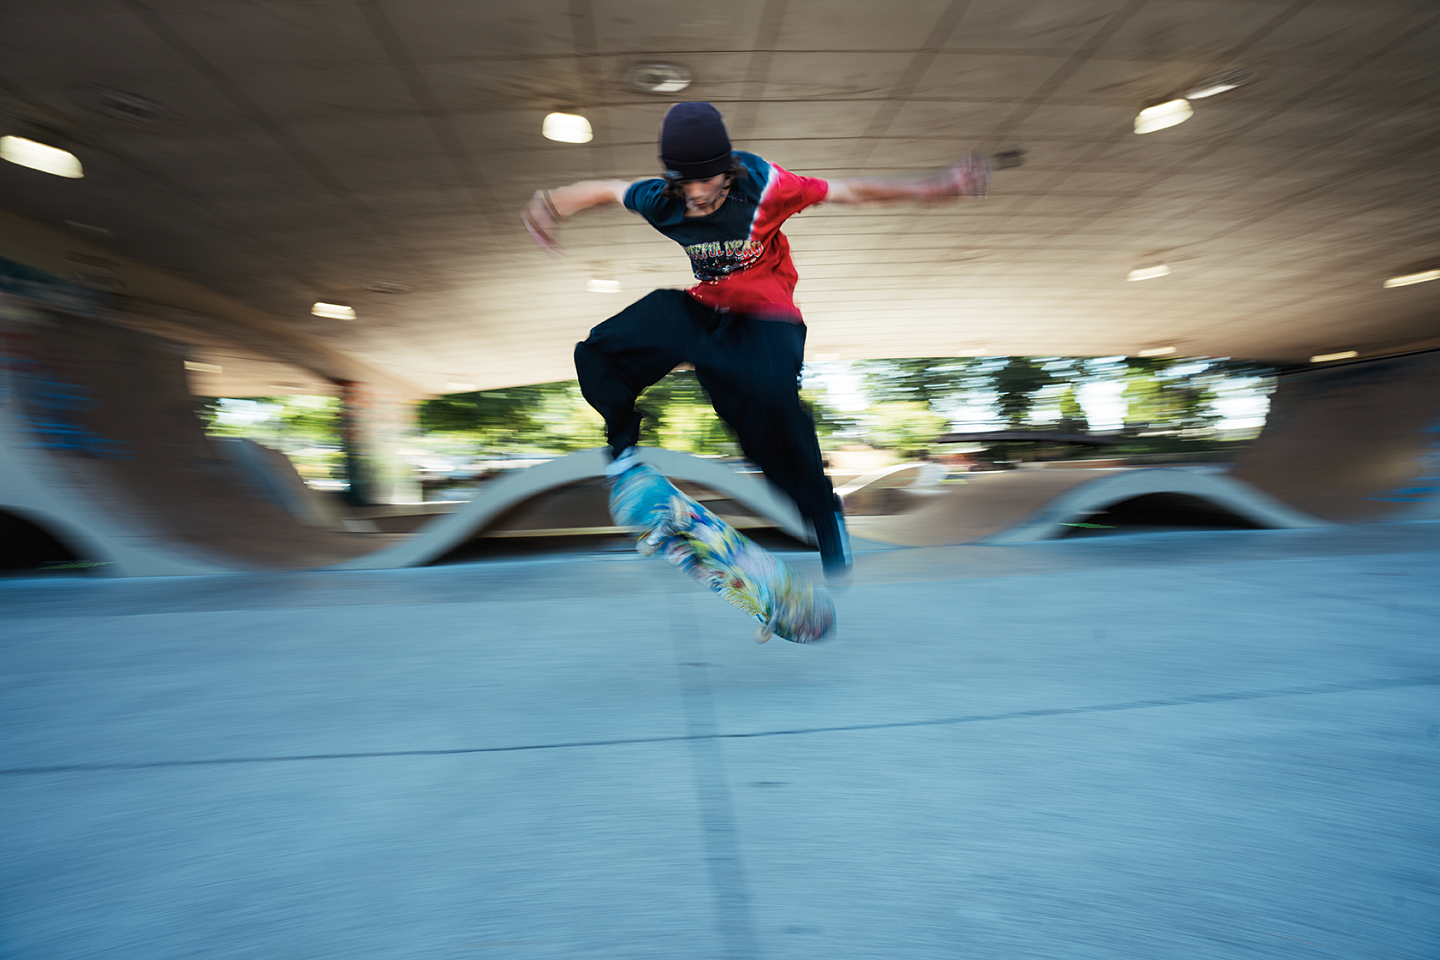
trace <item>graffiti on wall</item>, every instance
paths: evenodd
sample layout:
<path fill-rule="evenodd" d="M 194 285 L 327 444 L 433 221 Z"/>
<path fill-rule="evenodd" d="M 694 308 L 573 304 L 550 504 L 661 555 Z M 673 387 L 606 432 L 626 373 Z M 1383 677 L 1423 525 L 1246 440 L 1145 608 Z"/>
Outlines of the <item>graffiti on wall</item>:
<path fill-rule="evenodd" d="M 1440 491 L 1440 418 L 1436 418 L 1422 431 L 1430 437 L 1426 452 L 1420 459 L 1418 475 L 1405 486 L 1389 490 L 1368 499 L 1377 501 L 1403 503 L 1423 503 L 1434 499 Z"/>
<path fill-rule="evenodd" d="M 0 403 L 9 406 L 33 447 L 108 459 L 131 459 L 126 442 L 104 437 L 88 426 L 83 415 L 99 403 L 89 388 L 66 379 L 46 360 L 39 338 L 30 331 L 62 322 L 66 313 L 91 317 L 100 315 L 105 308 L 100 295 L 81 286 L 28 267 L 0 259 Z"/>

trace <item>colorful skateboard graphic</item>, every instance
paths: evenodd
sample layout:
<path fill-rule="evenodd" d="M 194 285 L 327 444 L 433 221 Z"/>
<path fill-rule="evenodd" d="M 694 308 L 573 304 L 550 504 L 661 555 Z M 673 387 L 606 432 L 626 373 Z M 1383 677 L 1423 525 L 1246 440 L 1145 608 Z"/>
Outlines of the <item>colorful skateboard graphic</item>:
<path fill-rule="evenodd" d="M 755 639 L 762 644 L 773 634 L 796 643 L 822 642 L 834 628 L 835 612 L 830 598 L 793 569 L 731 527 L 712 512 L 683 493 L 651 465 L 641 463 L 615 478 L 610 496 L 610 510 L 616 524 L 636 531 L 638 551 L 647 555 L 659 551 L 665 559 L 761 622 Z"/>

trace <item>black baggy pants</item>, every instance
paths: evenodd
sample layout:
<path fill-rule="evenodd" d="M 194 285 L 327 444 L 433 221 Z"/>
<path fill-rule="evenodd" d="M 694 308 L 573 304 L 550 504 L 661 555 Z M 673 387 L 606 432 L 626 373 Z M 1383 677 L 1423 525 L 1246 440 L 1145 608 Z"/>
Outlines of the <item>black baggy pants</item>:
<path fill-rule="evenodd" d="M 682 363 L 691 363 L 716 412 L 735 432 L 746 457 L 795 502 L 802 516 L 813 521 L 838 510 L 811 419 L 800 402 L 799 387 L 805 332 L 804 324 L 764 320 L 713 310 L 679 290 L 655 291 L 591 330 L 588 339 L 576 345 L 575 362 L 583 396 L 605 418 L 608 442 L 615 453 L 638 443 L 641 417 L 634 404 L 638 394 Z"/>

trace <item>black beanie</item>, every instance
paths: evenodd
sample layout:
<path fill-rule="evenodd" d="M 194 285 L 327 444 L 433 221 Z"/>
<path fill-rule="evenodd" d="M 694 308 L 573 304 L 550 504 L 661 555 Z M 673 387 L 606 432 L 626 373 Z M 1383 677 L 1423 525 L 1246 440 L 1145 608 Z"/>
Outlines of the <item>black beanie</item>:
<path fill-rule="evenodd" d="M 689 102 L 673 105 L 664 117 L 660 139 L 660 160 L 666 170 L 666 178 L 674 180 L 707 179 L 726 172 L 731 166 L 731 144 L 721 115 L 711 104 L 704 102 Z"/>

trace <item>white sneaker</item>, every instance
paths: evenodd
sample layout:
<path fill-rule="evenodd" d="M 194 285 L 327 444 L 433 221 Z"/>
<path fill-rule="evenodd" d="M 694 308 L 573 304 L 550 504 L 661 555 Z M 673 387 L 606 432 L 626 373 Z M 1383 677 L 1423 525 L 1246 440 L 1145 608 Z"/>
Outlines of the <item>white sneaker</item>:
<path fill-rule="evenodd" d="M 639 463 L 635 447 L 628 447 L 606 467 L 605 476 L 611 478 L 618 477 Z"/>

